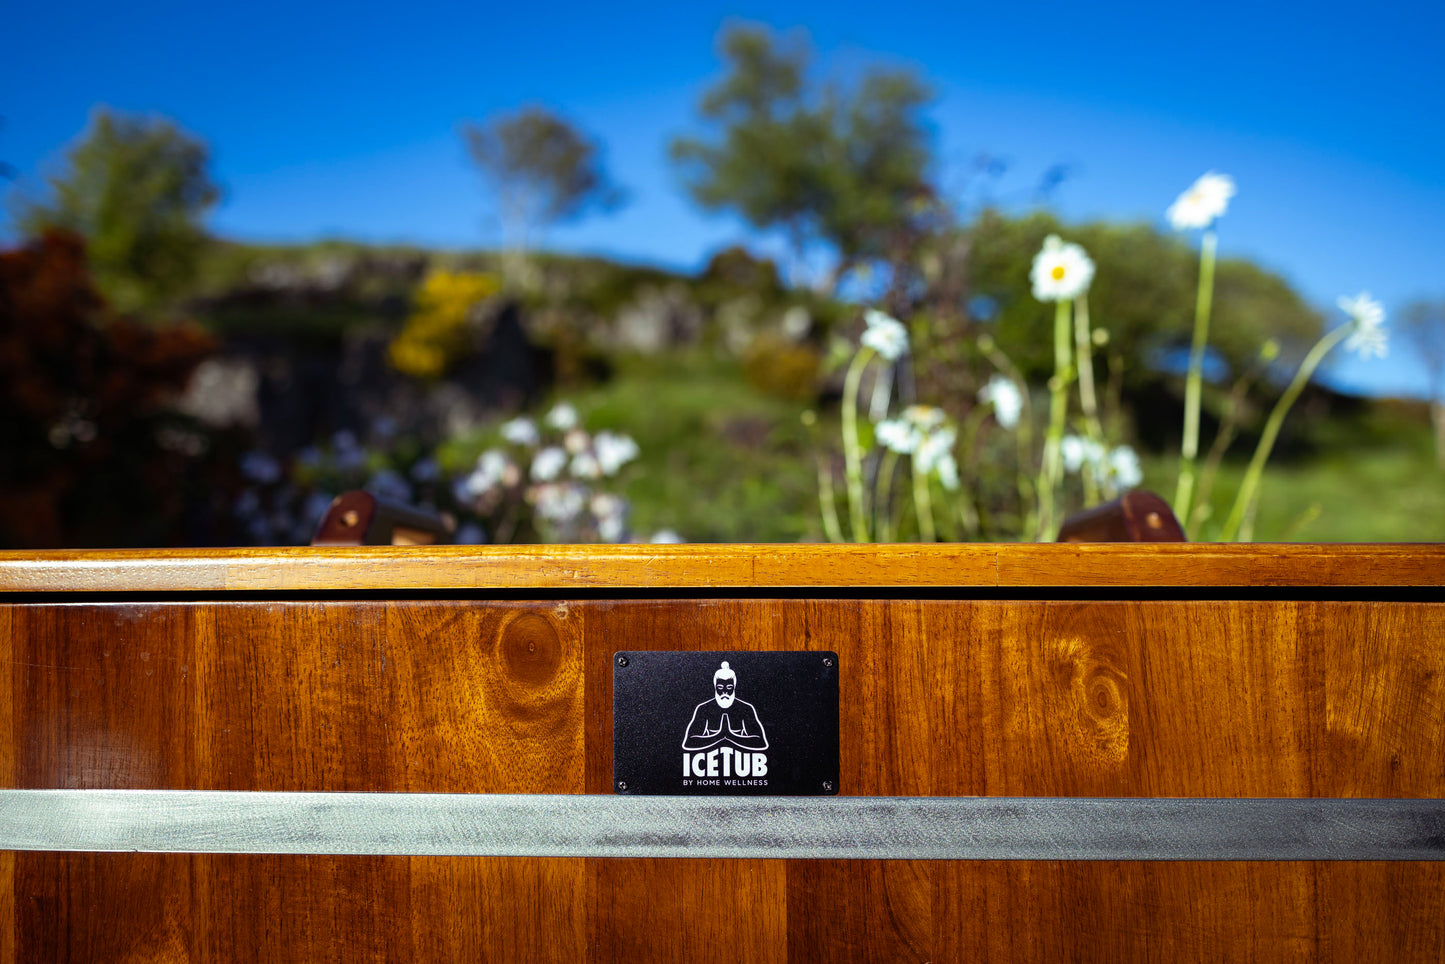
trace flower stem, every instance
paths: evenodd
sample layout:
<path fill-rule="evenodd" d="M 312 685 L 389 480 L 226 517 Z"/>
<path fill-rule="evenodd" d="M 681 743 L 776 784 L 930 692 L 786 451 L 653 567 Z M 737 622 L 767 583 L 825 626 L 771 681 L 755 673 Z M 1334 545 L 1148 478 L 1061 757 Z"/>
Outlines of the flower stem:
<path fill-rule="evenodd" d="M 935 523 L 932 511 L 928 477 L 920 468 L 918 460 L 915 454 L 912 465 L 914 498 L 919 524 L 920 542 L 931 543 L 936 541 Z"/>
<path fill-rule="evenodd" d="M 1060 300 L 1057 304 L 1054 330 L 1055 374 L 1050 380 L 1050 418 L 1037 494 L 1040 504 L 1038 542 L 1051 541 L 1057 526 L 1055 515 L 1058 485 L 1062 475 L 1061 444 L 1064 430 L 1067 407 L 1067 383 L 1070 369 L 1069 314 L 1071 302 Z"/>
<path fill-rule="evenodd" d="M 838 515 L 831 469 L 820 456 L 817 463 L 820 511 L 826 536 L 831 543 L 843 543 L 844 539 Z"/>
<path fill-rule="evenodd" d="M 891 489 L 900 453 L 888 448 L 883 454 L 878 477 L 878 493 L 875 502 L 875 510 L 877 514 L 877 530 L 879 542 L 895 542 L 891 503 Z"/>
<path fill-rule="evenodd" d="M 846 479 L 853 541 L 860 543 L 870 541 L 862 471 L 862 453 L 857 431 L 857 415 L 859 388 L 863 372 L 876 353 L 873 349 L 865 346 L 859 349 L 847 370 L 842 403 L 842 430 L 844 449 Z"/>
<path fill-rule="evenodd" d="M 1102 443 L 1104 435 L 1099 417 L 1091 353 L 1091 332 L 1087 296 L 1083 295 L 1074 302 L 1076 360 L 1079 382 L 1081 404 L 1088 433 L 1096 441 Z"/>
<path fill-rule="evenodd" d="M 1221 534 L 1222 541 L 1235 541 L 1247 516 L 1252 516 L 1262 473 L 1285 417 L 1322 360 L 1335 345 L 1355 328 L 1354 324 L 1345 324 L 1322 337 L 1306 356 L 1294 378 L 1271 412 Z"/>
<path fill-rule="evenodd" d="M 1174 506 L 1176 518 L 1188 521 L 1190 517 L 1194 494 L 1195 466 L 1198 450 L 1203 358 L 1207 340 L 1210 318 L 1217 244 L 1217 235 L 1210 229 L 1203 234 L 1195 321 L 1186 386 L 1184 431 L 1181 449 L 1181 462 Z"/>
<path fill-rule="evenodd" d="M 959 518 L 965 533 L 970 540 L 976 539 L 980 531 L 980 519 L 973 503 L 973 499 L 966 479 L 982 479 L 976 468 L 978 454 L 977 441 L 982 422 L 990 415 L 990 407 L 979 405 L 973 409 L 962 425 L 962 443 L 960 464 L 965 470 L 961 472 L 958 489 L 953 495 Z"/>
<path fill-rule="evenodd" d="M 1022 411 L 1015 432 L 1018 447 L 1017 486 L 1020 498 L 1020 517 L 1023 522 L 1018 531 L 1020 539 L 1025 539 L 1033 532 L 1037 509 L 1035 493 L 1030 467 L 1033 457 L 1032 446 L 1032 407 L 1029 386 L 1018 369 L 991 339 L 980 339 L 980 348 L 999 371 L 1012 380 L 1022 399 Z"/>
<path fill-rule="evenodd" d="M 1199 480 L 1199 486 L 1191 519 L 1185 522 L 1186 536 L 1190 541 L 1197 541 L 1201 527 L 1209 515 L 1214 483 L 1224 456 L 1236 434 L 1240 416 L 1250 389 L 1265 369 L 1260 363 L 1238 379 L 1232 389 L 1218 432 L 1207 456 Z"/>
<path fill-rule="evenodd" d="M 886 415 L 891 399 L 891 391 L 895 366 L 891 363 L 885 362 L 877 372 L 874 380 L 869 411 L 870 419 L 875 422 L 883 419 Z"/>

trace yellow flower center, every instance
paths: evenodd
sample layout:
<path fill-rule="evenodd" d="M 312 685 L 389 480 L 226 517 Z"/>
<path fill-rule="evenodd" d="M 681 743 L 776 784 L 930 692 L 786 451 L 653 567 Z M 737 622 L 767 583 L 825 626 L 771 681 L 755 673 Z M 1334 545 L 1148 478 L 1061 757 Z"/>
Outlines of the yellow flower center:
<path fill-rule="evenodd" d="M 1056 281 L 1062 281 L 1066 273 L 1064 266 L 1060 265 L 1056 265 L 1051 271 L 1052 278 Z"/>

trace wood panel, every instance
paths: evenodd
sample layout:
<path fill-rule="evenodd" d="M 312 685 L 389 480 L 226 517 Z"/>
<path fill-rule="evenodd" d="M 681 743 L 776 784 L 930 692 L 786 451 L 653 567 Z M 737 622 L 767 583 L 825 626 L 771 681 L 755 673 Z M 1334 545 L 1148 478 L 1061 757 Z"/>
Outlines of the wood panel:
<path fill-rule="evenodd" d="M 12 607 L 0 605 L 0 787 L 16 787 L 15 758 L 16 744 L 14 726 L 14 710 L 20 694 L 15 685 L 14 672 L 17 658 L 13 648 Z M 16 938 L 15 875 L 16 853 L 0 850 L 0 963 L 17 960 Z"/>
<path fill-rule="evenodd" d="M 1445 586 L 1445 544 L 1193 544 L 710 545 L 350 547 L 186 550 L 0 551 L 0 592 L 167 592 L 536 589 L 571 590 L 779 587 L 1133 587 L 1182 586 L 1224 587 Z"/>
<path fill-rule="evenodd" d="M 611 781 L 611 654 L 618 648 L 836 650 L 841 686 L 842 793 L 864 795 L 1219 796 L 1445 796 L 1445 603 L 1214 601 L 681 600 L 115 603 L 0 606 L 0 656 L 0 778 L 6 786 L 608 793 Z M 519 860 L 208 855 L 0 854 L 0 960 L 666 960 L 724 955 L 741 961 L 1358 959 L 1437 960 L 1445 955 L 1445 875 L 1440 864 Z"/>

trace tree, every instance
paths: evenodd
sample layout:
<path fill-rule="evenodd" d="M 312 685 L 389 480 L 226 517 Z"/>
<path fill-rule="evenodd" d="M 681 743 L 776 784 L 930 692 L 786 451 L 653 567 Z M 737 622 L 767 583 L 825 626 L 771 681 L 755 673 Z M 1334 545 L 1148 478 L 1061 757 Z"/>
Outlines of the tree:
<path fill-rule="evenodd" d="M 835 260 L 828 286 L 835 289 L 852 269 L 872 261 L 888 260 L 900 237 L 914 233 L 918 219 L 935 214 L 937 194 L 929 177 L 933 159 L 931 132 L 921 114 L 931 96 L 925 84 L 911 71 L 871 68 L 855 84 L 816 83 L 810 75 L 811 52 L 799 37 L 778 43 L 768 28 L 744 25 L 728 29 L 720 39 L 720 52 L 730 72 L 703 97 L 699 114 L 715 130 L 711 139 L 677 138 L 670 149 L 690 194 L 706 210 L 733 210 L 756 229 L 783 231 L 799 264 L 816 244 L 823 244 Z"/>
<path fill-rule="evenodd" d="M 1407 306 L 1402 315 L 1402 332 L 1426 371 L 1431 415 L 1435 433 L 1437 463 L 1445 469 L 1445 301 L 1431 302 L 1419 301 Z"/>
<path fill-rule="evenodd" d="M 623 202 L 623 191 L 612 183 L 603 165 L 600 147 L 565 120 L 542 107 L 529 107 L 510 115 L 498 115 L 484 125 L 463 124 L 462 133 L 470 152 L 498 199 L 507 250 L 517 262 L 523 259 L 536 232 L 550 225 L 573 220 L 594 209 L 611 210 Z"/>
<path fill-rule="evenodd" d="M 51 229 L 71 230 L 86 239 L 89 262 L 97 286 L 116 309 L 127 313 L 154 308 L 181 291 L 194 277 L 201 247 L 208 238 L 200 220 L 221 194 L 207 172 L 209 157 L 206 145 L 163 118 L 127 115 L 100 108 L 94 113 L 86 133 L 70 151 L 62 171 L 49 178 L 50 198 L 21 203 L 17 221 L 25 235 L 36 239 Z"/>
<path fill-rule="evenodd" d="M 211 338 L 194 325 L 147 326 L 112 314 L 90 281 L 83 241 L 75 235 L 53 230 L 19 248 L 0 252 L 0 412 L 0 547 L 43 548 L 186 544 L 215 494 L 206 486 L 204 453 L 211 441 L 198 424 L 176 410 L 175 403 L 195 368 L 216 348 Z"/>

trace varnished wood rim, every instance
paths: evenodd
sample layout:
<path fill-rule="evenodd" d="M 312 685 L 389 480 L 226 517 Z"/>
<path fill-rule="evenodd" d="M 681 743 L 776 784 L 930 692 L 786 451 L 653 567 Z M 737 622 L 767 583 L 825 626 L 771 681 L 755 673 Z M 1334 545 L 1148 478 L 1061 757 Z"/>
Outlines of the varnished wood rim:
<path fill-rule="evenodd" d="M 0 552 L 0 592 L 242 592 L 420 590 L 540 590 L 933 587 L 988 588 L 1053 587 L 1421 587 L 1445 585 L 1445 544 L 1228 544 L 670 545 L 485 547 L 386 547 Z"/>

